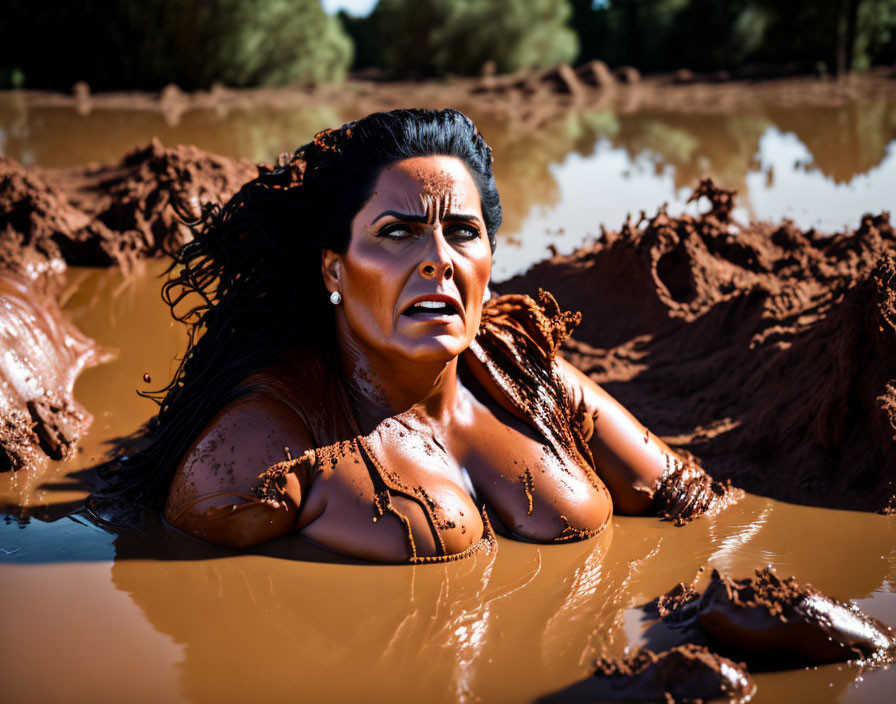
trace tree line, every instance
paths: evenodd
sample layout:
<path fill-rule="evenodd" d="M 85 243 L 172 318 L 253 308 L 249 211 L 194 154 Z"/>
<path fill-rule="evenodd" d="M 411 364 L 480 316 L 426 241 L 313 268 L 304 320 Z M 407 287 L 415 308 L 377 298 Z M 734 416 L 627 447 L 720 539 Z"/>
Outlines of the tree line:
<path fill-rule="evenodd" d="M 94 90 L 127 89 L 158 89 L 172 82 L 187 90 L 208 88 L 216 83 L 235 87 L 340 81 L 350 69 L 399 78 L 475 75 L 485 70 L 505 73 L 601 59 L 612 66 L 631 65 L 645 72 L 664 72 L 685 68 L 701 72 L 723 71 L 746 75 L 776 72 L 838 74 L 896 62 L 896 0 L 745 0 L 736 4 L 709 0 L 380 0 L 368 17 L 325 14 L 318 0 L 82 0 L 6 0 L 0 20 L 0 87 L 70 89 L 74 82 L 86 79 Z"/>

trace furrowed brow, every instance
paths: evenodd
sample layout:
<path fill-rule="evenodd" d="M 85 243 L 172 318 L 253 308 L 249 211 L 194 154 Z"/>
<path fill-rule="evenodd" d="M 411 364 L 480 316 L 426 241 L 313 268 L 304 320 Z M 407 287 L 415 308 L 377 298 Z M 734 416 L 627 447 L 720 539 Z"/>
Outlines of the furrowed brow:
<path fill-rule="evenodd" d="M 479 223 L 482 220 L 477 216 L 472 214 L 454 213 L 447 213 L 442 216 L 442 220 L 449 221 L 462 221 Z"/>
<path fill-rule="evenodd" d="M 429 216 L 425 215 L 414 215 L 392 210 L 388 210 L 379 214 L 371 223 L 375 223 L 384 218 L 390 216 L 402 221 L 427 224 L 429 221 Z"/>

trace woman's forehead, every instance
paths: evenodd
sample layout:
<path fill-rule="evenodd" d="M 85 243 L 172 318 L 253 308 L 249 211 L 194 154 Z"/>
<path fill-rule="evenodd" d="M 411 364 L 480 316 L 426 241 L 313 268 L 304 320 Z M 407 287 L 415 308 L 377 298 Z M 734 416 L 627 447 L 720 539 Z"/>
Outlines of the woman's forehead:
<path fill-rule="evenodd" d="M 422 214 L 437 201 L 443 206 L 449 201 L 452 208 L 481 215 L 479 194 L 472 177 L 463 162 L 454 157 L 442 156 L 426 156 L 405 159 L 383 169 L 375 184 L 373 194 L 362 210 L 375 209 L 413 208 L 408 214 Z"/>

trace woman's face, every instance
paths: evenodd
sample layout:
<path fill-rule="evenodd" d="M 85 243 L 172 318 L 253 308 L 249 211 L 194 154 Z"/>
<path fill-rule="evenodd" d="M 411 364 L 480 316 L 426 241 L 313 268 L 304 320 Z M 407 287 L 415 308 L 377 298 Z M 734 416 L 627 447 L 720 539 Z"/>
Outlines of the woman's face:
<path fill-rule="evenodd" d="M 323 271 L 326 288 L 342 293 L 340 328 L 368 355 L 422 362 L 445 362 L 463 352 L 473 340 L 480 322 L 483 296 L 489 280 L 492 256 L 476 186 L 464 164 L 454 157 L 428 156 L 405 159 L 382 170 L 375 184 L 373 194 L 352 220 L 350 245 L 344 255 L 324 251 Z"/>

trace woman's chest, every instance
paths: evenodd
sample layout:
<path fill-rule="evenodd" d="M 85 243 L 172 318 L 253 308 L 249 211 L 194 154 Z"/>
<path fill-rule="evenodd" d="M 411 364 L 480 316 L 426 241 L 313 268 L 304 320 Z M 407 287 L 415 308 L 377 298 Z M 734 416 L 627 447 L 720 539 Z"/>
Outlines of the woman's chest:
<path fill-rule="evenodd" d="M 459 431 L 452 434 L 451 448 L 476 487 L 478 498 L 488 504 L 507 529 L 520 536 L 539 541 L 551 541 L 570 536 L 571 530 L 580 536 L 603 523 L 610 510 L 609 495 L 591 465 L 574 449 L 561 447 L 549 442 L 534 428 L 499 407 L 474 402 Z"/>
<path fill-rule="evenodd" d="M 465 553 L 486 534 L 480 506 L 474 499 L 470 480 L 437 434 L 394 419 L 386 419 L 369 435 L 317 451 L 319 471 L 298 521 L 298 529 L 307 537 L 332 549 L 376 560 L 401 561 L 411 558 L 446 557 Z"/>
<path fill-rule="evenodd" d="M 312 521 L 300 516 L 299 527 L 308 538 L 339 551 L 375 559 L 402 560 L 407 557 L 456 555 L 471 549 L 485 535 L 481 507 L 486 503 L 512 532 L 537 540 L 561 539 L 573 521 L 581 524 L 581 505 L 601 501 L 592 470 L 578 457 L 565 457 L 517 419 L 472 403 L 460 409 L 449 428 L 434 427 L 410 417 L 387 419 L 370 435 L 347 444 L 336 456 L 323 461 L 308 504 L 320 507 Z"/>

